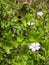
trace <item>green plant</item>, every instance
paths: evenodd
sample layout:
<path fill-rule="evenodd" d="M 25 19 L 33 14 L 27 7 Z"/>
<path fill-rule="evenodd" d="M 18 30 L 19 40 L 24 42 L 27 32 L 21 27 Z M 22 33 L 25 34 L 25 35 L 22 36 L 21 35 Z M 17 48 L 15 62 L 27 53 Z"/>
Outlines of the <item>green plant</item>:
<path fill-rule="evenodd" d="M 0 65 L 49 65 L 49 61 L 48 63 L 49 59 L 49 16 L 47 8 L 46 10 L 46 6 L 47 5 L 43 5 L 42 12 L 44 13 L 43 16 L 39 16 L 38 17 L 37 12 L 40 10 L 36 8 L 31 6 L 25 5 L 23 6 L 25 7 L 21 7 L 24 5 L 21 3 L 17 4 L 9 0 L 8 1 L 6 0 L 1 0 L 0 3 Z M 27 47 L 32 43 L 34 42 L 39 42 L 40 44 L 40 50 L 38 51 L 33 52 Z M 27 24 L 28 22 L 32 23 L 32 22 L 36 24 L 33 25 L 29 25 Z M 46 1 L 44 1 L 44 4 L 45 4 Z"/>

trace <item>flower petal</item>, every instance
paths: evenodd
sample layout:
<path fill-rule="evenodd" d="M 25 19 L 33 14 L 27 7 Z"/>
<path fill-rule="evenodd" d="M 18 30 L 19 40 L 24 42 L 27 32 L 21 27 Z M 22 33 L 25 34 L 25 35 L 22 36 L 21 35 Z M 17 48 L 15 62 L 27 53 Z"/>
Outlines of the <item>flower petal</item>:
<path fill-rule="evenodd" d="M 38 14 L 36 15 L 42 16 L 44 14 L 42 13 L 44 12 L 40 11 L 36 13 Z"/>

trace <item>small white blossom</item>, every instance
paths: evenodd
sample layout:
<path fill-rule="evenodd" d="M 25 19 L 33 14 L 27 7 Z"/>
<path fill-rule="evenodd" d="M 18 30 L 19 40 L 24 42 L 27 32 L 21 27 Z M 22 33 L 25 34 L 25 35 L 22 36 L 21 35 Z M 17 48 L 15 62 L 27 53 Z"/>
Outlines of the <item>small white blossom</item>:
<path fill-rule="evenodd" d="M 35 24 L 34 22 L 29 22 L 27 23 L 30 27 L 31 24 L 31 26 Z"/>
<path fill-rule="evenodd" d="M 44 14 L 42 13 L 44 12 L 40 11 L 36 13 L 38 14 L 36 15 L 42 16 Z"/>
<path fill-rule="evenodd" d="M 37 41 L 36 43 L 32 43 L 29 47 L 29 49 L 31 49 L 33 51 L 39 50 L 40 49 L 40 45 Z"/>

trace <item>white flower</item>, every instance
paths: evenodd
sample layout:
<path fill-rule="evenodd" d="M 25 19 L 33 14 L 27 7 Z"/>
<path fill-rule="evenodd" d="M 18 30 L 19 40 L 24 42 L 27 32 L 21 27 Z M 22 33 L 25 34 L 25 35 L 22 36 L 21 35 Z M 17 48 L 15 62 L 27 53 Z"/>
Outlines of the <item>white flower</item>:
<path fill-rule="evenodd" d="M 36 15 L 42 16 L 44 14 L 42 13 L 44 12 L 40 11 L 36 13 L 38 14 Z"/>
<path fill-rule="evenodd" d="M 31 49 L 33 51 L 39 50 L 40 49 L 40 45 L 37 41 L 36 43 L 32 43 L 29 47 L 29 49 Z"/>
<path fill-rule="evenodd" d="M 34 25 L 36 23 L 32 22 L 30 22 L 26 23 L 30 26 L 30 25 Z"/>

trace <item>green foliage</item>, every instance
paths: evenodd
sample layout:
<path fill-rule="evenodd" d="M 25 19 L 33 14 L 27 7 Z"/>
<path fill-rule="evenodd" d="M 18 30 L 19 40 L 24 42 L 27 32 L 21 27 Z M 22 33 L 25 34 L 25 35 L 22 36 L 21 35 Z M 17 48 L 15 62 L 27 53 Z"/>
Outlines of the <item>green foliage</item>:
<path fill-rule="evenodd" d="M 37 15 L 38 9 L 30 6 L 28 5 L 23 5 L 22 3 L 18 4 L 15 3 L 9 0 L 8 1 L 6 0 L 0 0 L 0 65 L 49 65 L 49 13 L 47 9 L 45 8 L 47 8 L 46 5 L 44 5 L 43 4 L 42 11 L 44 13 L 43 16 L 39 16 Z M 28 46 L 32 43 L 34 42 L 39 42 L 41 45 L 41 47 L 39 51 L 33 52 L 30 50 L 29 50 Z M 32 26 L 27 25 L 28 22 L 33 22 L 36 24 Z M 45 4 L 46 1 L 43 3 Z M 47 2 L 46 4 L 48 5 Z"/>

